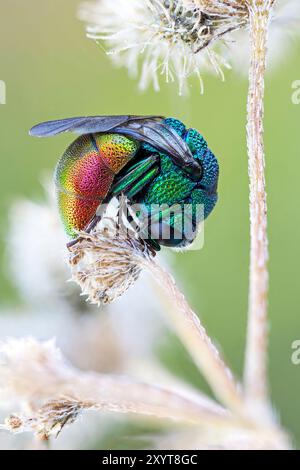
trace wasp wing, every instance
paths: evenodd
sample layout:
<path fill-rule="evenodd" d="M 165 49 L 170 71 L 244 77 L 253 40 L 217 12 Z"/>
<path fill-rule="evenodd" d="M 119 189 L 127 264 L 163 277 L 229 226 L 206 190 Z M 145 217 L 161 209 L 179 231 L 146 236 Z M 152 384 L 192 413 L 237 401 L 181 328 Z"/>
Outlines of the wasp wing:
<path fill-rule="evenodd" d="M 70 118 L 42 123 L 35 126 L 30 130 L 30 135 L 34 136 L 43 137 L 53 136 L 65 132 L 74 132 L 78 134 L 103 133 L 112 132 L 122 134 L 133 138 L 141 142 L 147 143 L 160 152 L 168 154 L 174 161 L 177 165 L 196 178 L 200 178 L 201 168 L 199 164 L 194 158 L 185 140 L 180 137 L 173 128 L 165 124 L 163 116 L 147 116 L 119 115 L 117 116 L 99 116 Z"/>
<path fill-rule="evenodd" d="M 118 126 L 126 126 L 129 122 L 149 119 L 154 120 L 164 119 L 159 116 L 142 116 L 120 115 L 114 116 L 93 116 L 69 118 L 65 119 L 49 121 L 34 126 L 30 131 L 30 135 L 40 137 L 48 137 L 67 132 L 73 132 L 79 134 L 86 134 L 99 132 L 103 132 L 103 133 L 111 131 Z"/>
<path fill-rule="evenodd" d="M 139 141 L 149 144 L 155 149 L 170 156 L 173 159 L 174 163 L 197 179 L 201 172 L 201 168 L 199 164 L 194 158 L 185 140 L 179 136 L 175 130 L 169 126 L 162 120 L 145 118 L 144 120 L 130 122 L 125 126 L 119 126 L 114 129 L 114 132 L 130 136 Z"/>

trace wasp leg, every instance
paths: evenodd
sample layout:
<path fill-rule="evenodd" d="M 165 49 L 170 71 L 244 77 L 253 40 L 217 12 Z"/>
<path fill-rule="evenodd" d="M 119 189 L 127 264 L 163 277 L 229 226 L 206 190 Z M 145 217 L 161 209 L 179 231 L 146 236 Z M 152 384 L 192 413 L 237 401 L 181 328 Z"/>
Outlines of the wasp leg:
<path fill-rule="evenodd" d="M 84 228 L 84 232 L 89 233 L 92 231 L 101 220 L 102 219 L 102 215 L 100 215 L 96 214 L 91 220 L 88 225 Z M 67 243 L 67 245 L 66 245 L 68 249 L 75 245 L 76 244 L 83 239 L 83 238 L 79 236 L 79 237 L 76 238 Z"/>
<path fill-rule="evenodd" d="M 157 162 L 159 157 L 156 155 L 152 155 L 141 162 L 133 166 L 131 170 L 124 176 L 117 181 L 112 187 L 109 194 L 112 196 L 117 196 L 121 194 L 121 193 L 125 194 L 128 198 L 132 197 L 140 191 L 147 184 L 151 181 L 158 171 L 158 166 L 153 167 Z"/>
<path fill-rule="evenodd" d="M 67 248 L 69 249 L 73 247 L 75 245 L 81 240 L 82 240 L 82 237 L 77 237 L 76 239 L 72 240 L 66 244 Z"/>
<path fill-rule="evenodd" d="M 155 212 L 149 212 L 148 226 L 142 231 L 142 235 L 157 244 L 176 248 L 184 245 L 186 238 L 186 231 L 189 235 L 189 227 L 191 224 L 191 218 L 192 214 L 184 214 L 184 206 L 179 204 L 176 206 L 164 209 L 162 208 Z"/>
<path fill-rule="evenodd" d="M 159 155 L 153 155 L 148 158 L 134 165 L 125 176 L 118 181 L 112 188 L 110 194 L 113 196 L 117 196 L 122 193 L 130 199 L 140 192 L 143 188 L 151 182 L 155 176 L 159 171 L 158 165 L 154 165 L 159 161 Z M 156 241 L 149 239 L 145 239 L 145 242 L 148 246 L 153 255 L 158 251 L 160 251 L 160 246 Z M 132 221 L 132 216 L 128 216 L 128 222 Z"/>
<path fill-rule="evenodd" d="M 157 254 L 155 253 L 161 250 L 161 249 L 160 245 L 156 241 L 149 238 L 150 239 L 145 240 L 145 242 L 152 253 L 153 255 Z"/>

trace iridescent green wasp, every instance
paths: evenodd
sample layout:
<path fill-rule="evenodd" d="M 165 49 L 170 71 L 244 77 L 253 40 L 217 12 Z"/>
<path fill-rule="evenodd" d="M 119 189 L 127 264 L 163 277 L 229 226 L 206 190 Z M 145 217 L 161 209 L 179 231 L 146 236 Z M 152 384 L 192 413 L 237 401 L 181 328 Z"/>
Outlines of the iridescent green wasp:
<path fill-rule="evenodd" d="M 218 163 L 201 134 L 194 129 L 187 129 L 183 123 L 176 119 L 157 116 L 125 116 L 101 116 L 72 118 L 46 122 L 33 127 L 29 133 L 34 136 L 45 137 L 71 131 L 80 135 L 68 148 L 58 162 L 55 172 L 55 181 L 57 189 L 59 209 L 67 233 L 73 238 L 77 236 L 77 232 L 84 229 L 91 230 L 99 219 L 96 213 L 100 204 L 109 202 L 114 196 L 125 195 L 130 203 L 137 203 L 150 212 L 153 205 L 181 206 L 183 210 L 187 204 L 194 211 L 201 205 L 204 210 L 202 219 L 207 217 L 217 203 Z M 174 247 L 183 247 L 189 245 L 195 236 L 199 220 L 193 216 L 194 234 L 192 238 L 186 236 L 183 230 L 178 236 L 178 215 L 169 213 L 165 218 L 163 210 L 152 224 L 150 241 L 156 250 L 162 245 Z M 168 223 L 170 236 L 164 237 L 161 227 Z"/>

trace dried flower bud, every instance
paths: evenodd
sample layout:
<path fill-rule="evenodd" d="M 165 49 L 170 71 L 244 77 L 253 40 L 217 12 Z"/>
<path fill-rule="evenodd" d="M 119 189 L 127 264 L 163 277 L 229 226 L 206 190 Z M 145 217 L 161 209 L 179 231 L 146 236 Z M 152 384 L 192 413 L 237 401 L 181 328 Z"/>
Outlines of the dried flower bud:
<path fill-rule="evenodd" d="M 80 402 L 72 399 L 62 399 L 60 400 L 53 400 L 46 403 L 35 415 L 35 425 L 37 434 L 42 440 L 47 439 L 53 434 L 57 436 L 67 424 L 72 424 L 77 418 L 80 412 L 85 407 Z"/>
<path fill-rule="evenodd" d="M 120 228 L 117 233 L 111 230 L 107 227 L 95 229 L 91 234 L 81 233 L 78 242 L 71 247 L 69 261 L 72 273 L 72 279 L 79 284 L 82 290 L 82 294 L 88 296 L 87 300 L 98 305 L 111 303 L 125 292 L 138 278 L 142 268 L 140 262 L 142 258 L 153 256 L 150 250 L 144 241 L 140 239 Z"/>
<path fill-rule="evenodd" d="M 16 432 L 20 431 L 23 427 L 24 424 L 22 419 L 19 416 L 15 415 L 10 415 L 9 417 L 5 419 L 5 427 L 12 432 Z"/>

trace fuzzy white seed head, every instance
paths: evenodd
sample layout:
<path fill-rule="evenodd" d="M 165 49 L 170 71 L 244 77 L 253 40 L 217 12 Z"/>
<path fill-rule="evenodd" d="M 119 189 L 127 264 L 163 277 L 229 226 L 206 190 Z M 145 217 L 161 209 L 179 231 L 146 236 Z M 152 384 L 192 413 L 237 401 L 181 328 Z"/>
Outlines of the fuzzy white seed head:
<path fill-rule="evenodd" d="M 160 87 L 160 78 L 165 78 L 166 82 L 178 81 L 180 95 L 188 91 L 188 79 L 192 76 L 197 76 L 203 93 L 203 72 L 215 72 L 224 80 L 224 69 L 233 66 L 243 75 L 248 72 L 249 44 L 248 31 L 250 11 L 257 10 L 257 14 L 266 11 L 272 11 L 269 42 L 269 57 L 272 63 L 279 63 L 288 51 L 290 45 L 288 38 L 299 31 L 300 21 L 300 0 L 283 0 L 276 2 L 272 0 L 264 0 L 260 2 L 245 0 L 89 0 L 81 5 L 79 16 L 87 25 L 87 36 L 97 41 L 117 66 L 125 66 L 133 77 L 140 76 L 139 88 L 144 90 L 152 84 L 157 92 Z"/>
<path fill-rule="evenodd" d="M 202 91 L 202 71 L 208 68 L 214 70 L 223 78 L 222 66 L 227 66 L 225 60 L 218 51 L 220 41 L 224 43 L 229 33 L 248 26 L 248 10 L 244 1 L 231 0 L 227 1 L 165 0 L 100 0 L 82 4 L 79 17 L 87 23 L 87 36 L 103 44 L 106 50 L 116 64 L 127 66 L 131 75 L 137 75 L 139 70 L 139 61 L 141 57 L 141 69 L 140 88 L 145 89 L 149 84 L 153 83 L 155 90 L 159 90 L 159 76 L 164 76 L 167 82 L 178 80 L 180 95 L 187 90 L 187 79 L 194 74 L 199 78 Z"/>

